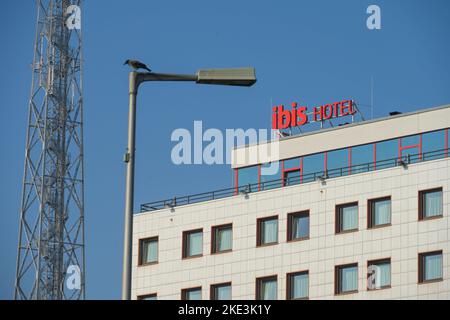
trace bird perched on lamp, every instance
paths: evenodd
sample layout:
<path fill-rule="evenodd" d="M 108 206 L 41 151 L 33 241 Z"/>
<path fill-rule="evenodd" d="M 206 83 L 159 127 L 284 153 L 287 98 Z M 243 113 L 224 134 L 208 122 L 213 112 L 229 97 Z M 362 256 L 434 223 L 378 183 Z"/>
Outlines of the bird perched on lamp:
<path fill-rule="evenodd" d="M 151 72 L 151 69 L 150 69 L 143 63 L 139 61 L 135 60 L 126 60 L 124 64 L 124 65 L 128 65 L 134 69 L 134 70 L 143 69 L 148 70 L 146 71 Z"/>

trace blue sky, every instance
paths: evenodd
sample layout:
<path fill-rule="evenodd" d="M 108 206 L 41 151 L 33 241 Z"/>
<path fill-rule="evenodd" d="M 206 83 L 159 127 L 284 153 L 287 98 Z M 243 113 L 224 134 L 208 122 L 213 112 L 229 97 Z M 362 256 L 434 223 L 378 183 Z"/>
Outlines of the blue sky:
<path fill-rule="evenodd" d="M 199 68 L 253 66 L 257 69 L 258 84 L 251 88 L 197 86 L 193 84 L 155 83 L 142 86 L 138 101 L 137 155 L 135 207 L 144 202 L 231 186 L 231 169 L 226 165 L 174 166 L 169 154 L 174 145 L 169 138 L 175 128 L 193 129 L 193 120 L 202 120 L 204 128 L 270 128 L 271 100 L 275 104 L 287 104 L 294 100 L 312 105 L 352 98 L 363 104 L 370 103 L 370 76 L 375 78 L 375 117 L 385 116 L 391 110 L 408 111 L 450 103 L 450 41 L 450 2 L 446 0 L 419 1 L 415 0 L 378 1 L 374 0 L 312 1 L 151 1 L 141 0 L 113 1 L 85 1 L 82 13 L 84 40 L 85 176 L 87 297 L 93 299 L 120 299 L 125 166 L 121 160 L 126 146 L 127 122 L 127 68 L 122 65 L 127 58 L 136 58 L 148 63 L 155 72 L 193 73 Z M 24 0 L 3 2 L 0 14 L 0 32 L 3 45 L 0 54 L 0 144 L 2 152 L 0 159 L 0 259 L 0 299 L 12 298 L 17 247 L 20 195 L 23 168 L 26 126 L 31 78 L 36 12 L 34 1 Z M 366 28 L 366 8 L 371 4 L 380 5 L 382 15 L 382 30 L 371 31 Z"/>

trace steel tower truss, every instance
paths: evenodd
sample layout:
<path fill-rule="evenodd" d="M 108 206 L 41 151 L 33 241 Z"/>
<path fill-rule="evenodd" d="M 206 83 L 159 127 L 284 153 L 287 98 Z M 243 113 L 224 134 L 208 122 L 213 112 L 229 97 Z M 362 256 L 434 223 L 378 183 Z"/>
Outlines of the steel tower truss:
<path fill-rule="evenodd" d="M 37 20 L 34 58 L 32 66 L 32 84 L 30 97 L 20 218 L 19 240 L 17 261 L 14 299 L 36 299 L 40 300 L 85 299 L 84 216 L 83 119 L 82 78 L 82 43 L 80 23 L 81 0 L 37 0 Z"/>

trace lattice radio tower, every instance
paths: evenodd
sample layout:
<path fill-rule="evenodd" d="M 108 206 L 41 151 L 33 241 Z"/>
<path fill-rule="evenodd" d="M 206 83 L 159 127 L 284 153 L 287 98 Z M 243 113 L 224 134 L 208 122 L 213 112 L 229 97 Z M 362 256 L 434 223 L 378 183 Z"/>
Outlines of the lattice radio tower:
<path fill-rule="evenodd" d="M 37 20 L 34 56 L 32 67 L 32 81 L 28 121 L 23 182 L 15 289 L 14 299 L 36 299 L 43 300 L 66 299 L 85 299 L 84 208 L 83 129 L 82 66 L 81 9 L 81 0 L 37 0 Z"/>

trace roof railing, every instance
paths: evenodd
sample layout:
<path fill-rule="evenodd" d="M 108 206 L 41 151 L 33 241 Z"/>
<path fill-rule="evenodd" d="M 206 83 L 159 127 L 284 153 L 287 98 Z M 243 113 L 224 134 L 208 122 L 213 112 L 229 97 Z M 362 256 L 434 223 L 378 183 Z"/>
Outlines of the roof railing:
<path fill-rule="evenodd" d="M 429 152 L 416 154 L 409 154 L 401 158 L 395 158 L 362 164 L 316 172 L 314 173 L 292 176 L 274 180 L 251 184 L 241 185 L 243 186 L 222 189 L 201 193 L 184 196 L 142 204 L 140 207 L 140 212 L 145 212 L 158 210 L 166 208 L 172 208 L 184 205 L 225 198 L 238 195 L 240 193 L 248 194 L 266 190 L 301 184 L 316 181 L 320 181 L 324 184 L 329 179 L 388 168 L 400 166 L 406 168 L 411 164 L 438 159 L 448 157 L 449 155 L 449 148 Z"/>

